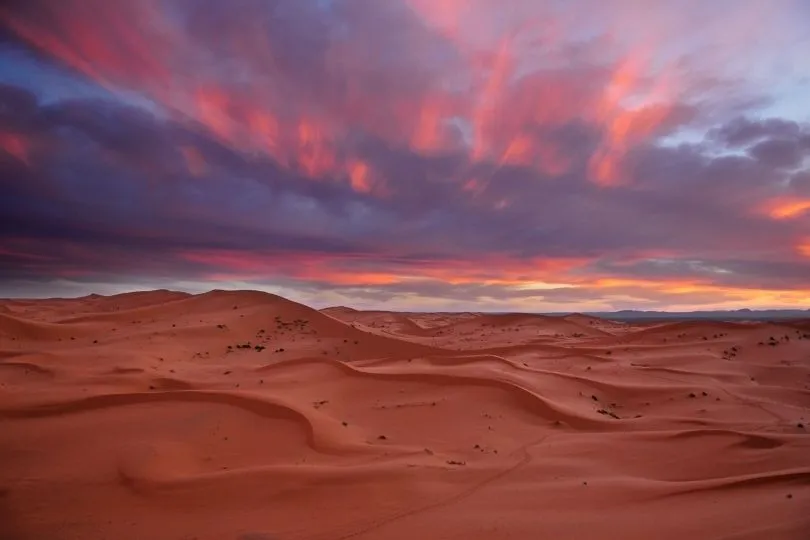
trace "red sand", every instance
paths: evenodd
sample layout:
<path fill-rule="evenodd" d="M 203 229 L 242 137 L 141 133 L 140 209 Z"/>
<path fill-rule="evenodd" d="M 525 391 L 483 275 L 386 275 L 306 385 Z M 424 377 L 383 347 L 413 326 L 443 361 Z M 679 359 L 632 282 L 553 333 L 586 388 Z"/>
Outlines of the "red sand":
<path fill-rule="evenodd" d="M 197 296 L 158 291 L 109 297 L 91 296 L 74 300 L 4 301 L 0 307 L 0 537 L 4 540 L 130 539 L 134 540 L 453 539 L 810 539 L 810 327 L 807 323 L 749 324 L 698 322 L 632 326 L 581 316 L 402 314 L 333 308 L 319 312 L 278 297 L 256 292 L 214 292 Z"/>

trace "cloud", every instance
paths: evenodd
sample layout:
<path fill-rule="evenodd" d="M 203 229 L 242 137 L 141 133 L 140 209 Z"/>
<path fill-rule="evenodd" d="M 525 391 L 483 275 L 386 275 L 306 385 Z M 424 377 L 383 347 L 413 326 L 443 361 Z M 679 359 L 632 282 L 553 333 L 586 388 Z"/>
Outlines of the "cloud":
<path fill-rule="evenodd" d="M 750 150 L 751 155 L 762 162 L 772 167 L 789 169 L 794 168 L 800 165 L 804 159 L 806 155 L 810 155 L 810 148 L 804 150 L 797 140 L 783 139 L 770 139 L 761 142 L 752 147 Z"/>
<path fill-rule="evenodd" d="M 740 117 L 714 131 L 714 135 L 724 143 L 730 146 L 741 146 L 759 142 L 766 139 L 794 138 L 800 134 L 801 129 L 798 123 L 792 121 L 776 118 L 767 119 L 762 121 L 755 121 L 745 117 Z"/>
<path fill-rule="evenodd" d="M 773 101 L 767 90 L 694 54 L 700 44 L 724 41 L 718 12 L 695 4 L 679 15 L 665 7 L 646 7 L 650 20 L 664 26 L 623 33 L 635 19 L 633 10 L 574 2 L 566 9 L 515 0 L 509 13 L 481 0 L 462 10 L 418 1 L 333 0 L 329 2 L 148 0 L 119 6 L 98 0 L 58 3 L 35 0 L 0 9 L 1 55 L 25 50 L 27 62 L 104 90 L 100 93 L 50 90 L 47 100 L 39 79 L 0 86 L 0 278 L 8 284 L 71 279 L 89 283 L 248 283 L 300 292 L 307 300 L 333 293 L 363 303 L 471 307 L 592 306 L 597 308 L 742 303 L 800 305 L 809 289 L 810 261 L 805 255 L 810 203 L 807 175 L 810 129 L 805 120 L 766 116 L 765 106 Z M 711 28 L 692 43 L 673 29 L 690 27 L 692 17 L 706 17 Z"/>

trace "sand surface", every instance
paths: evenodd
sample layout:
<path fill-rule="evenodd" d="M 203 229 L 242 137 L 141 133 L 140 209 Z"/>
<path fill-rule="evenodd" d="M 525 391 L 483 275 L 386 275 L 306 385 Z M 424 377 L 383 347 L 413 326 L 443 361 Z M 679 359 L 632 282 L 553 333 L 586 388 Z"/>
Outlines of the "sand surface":
<path fill-rule="evenodd" d="M 217 291 L 200 295 L 157 291 L 108 297 L 94 296 L 71 300 L 3 301 L 0 305 L 0 540 L 107 539 L 111 540 L 570 539 L 809 539 L 810 523 L 810 323 L 767 323 L 685 322 L 634 326 L 577 315 L 565 317 L 465 314 L 403 314 L 334 308 L 318 311 L 265 293 Z"/>

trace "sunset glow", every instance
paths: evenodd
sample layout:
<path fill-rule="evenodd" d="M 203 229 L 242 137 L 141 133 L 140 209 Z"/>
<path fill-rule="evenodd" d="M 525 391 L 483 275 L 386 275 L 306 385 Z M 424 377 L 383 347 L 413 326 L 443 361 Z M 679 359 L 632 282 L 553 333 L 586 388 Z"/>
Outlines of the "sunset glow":
<path fill-rule="evenodd" d="M 551 311 L 765 307 L 810 307 L 810 111 L 806 106 L 808 66 L 802 59 L 810 13 L 803 1 L 716 3 L 556 2 L 469 0 L 359 0 L 252 2 L 149 0 L 134 2 L 29 0 L 0 6 L 0 22 L 7 37 L 0 46 L 0 160 L 4 232 L 0 239 L 1 296 L 160 287 L 196 290 L 234 286 L 275 290 L 312 304 L 340 303 L 363 307 Z"/>

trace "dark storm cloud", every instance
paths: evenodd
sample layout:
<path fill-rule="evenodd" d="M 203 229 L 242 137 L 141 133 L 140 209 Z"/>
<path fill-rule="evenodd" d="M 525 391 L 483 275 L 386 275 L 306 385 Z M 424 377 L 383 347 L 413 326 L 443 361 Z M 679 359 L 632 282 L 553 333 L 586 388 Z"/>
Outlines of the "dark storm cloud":
<path fill-rule="evenodd" d="M 800 165 L 806 155 L 810 155 L 810 149 L 804 149 L 796 139 L 771 139 L 760 142 L 749 150 L 752 156 L 769 166 L 776 168 L 794 168 Z"/>
<path fill-rule="evenodd" d="M 0 84 L 0 115 L 2 115 L 4 126 L 11 128 L 16 127 L 15 120 L 18 122 L 36 113 L 38 104 L 36 96 L 31 92 L 25 89 L 16 87 L 10 85 Z"/>
<path fill-rule="evenodd" d="M 800 126 L 795 122 L 788 120 L 773 118 L 758 121 L 745 117 L 740 117 L 718 129 L 714 130 L 713 135 L 729 146 L 743 146 L 760 141 L 764 139 L 797 137 L 801 130 Z"/>

